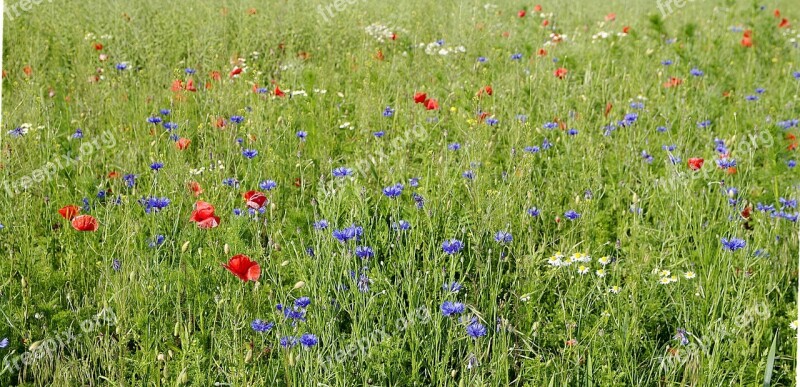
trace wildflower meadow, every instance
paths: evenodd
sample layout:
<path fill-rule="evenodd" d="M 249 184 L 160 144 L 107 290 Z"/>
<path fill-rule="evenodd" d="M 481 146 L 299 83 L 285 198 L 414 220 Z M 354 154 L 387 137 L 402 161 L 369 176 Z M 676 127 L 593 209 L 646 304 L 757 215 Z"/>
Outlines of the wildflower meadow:
<path fill-rule="evenodd" d="M 795 0 L 429 1 L 310 0 L 134 1 L 18 0 L 4 4 L 0 153 L 0 386 L 795 386 L 798 318 L 800 90 L 800 6 Z"/>

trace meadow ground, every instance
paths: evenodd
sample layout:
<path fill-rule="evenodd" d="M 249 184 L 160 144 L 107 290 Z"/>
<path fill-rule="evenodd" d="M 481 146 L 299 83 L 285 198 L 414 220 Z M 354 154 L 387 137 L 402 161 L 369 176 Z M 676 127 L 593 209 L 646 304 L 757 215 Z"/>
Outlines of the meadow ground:
<path fill-rule="evenodd" d="M 796 349 L 798 250 L 798 119 L 800 115 L 800 8 L 795 1 L 583 1 L 394 1 L 51 1 L 8 3 L 3 34 L 2 163 L 0 170 L 0 385 L 397 386 L 554 386 L 793 385 Z"/>

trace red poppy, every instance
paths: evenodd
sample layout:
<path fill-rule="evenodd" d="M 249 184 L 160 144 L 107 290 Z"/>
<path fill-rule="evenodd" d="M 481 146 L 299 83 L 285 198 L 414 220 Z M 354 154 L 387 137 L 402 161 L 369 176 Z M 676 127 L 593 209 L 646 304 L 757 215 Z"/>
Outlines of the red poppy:
<path fill-rule="evenodd" d="M 241 74 L 243 70 L 237 66 L 238 67 L 234 67 L 234 68 L 229 74 L 229 78 L 233 78 Z"/>
<path fill-rule="evenodd" d="M 615 21 L 616 17 L 616 14 L 614 13 L 610 13 L 606 15 L 605 18 L 606 21 Z"/>
<path fill-rule="evenodd" d="M 518 17 L 520 18 L 524 18 L 526 16 L 526 12 L 525 10 L 522 10 L 518 11 Z"/>
<path fill-rule="evenodd" d="M 501 36 L 505 38 L 508 38 L 510 36 L 510 32 L 506 31 L 505 31 L 501 33 Z"/>
<path fill-rule="evenodd" d="M 183 82 L 182 80 L 177 79 L 172 82 L 171 89 L 172 92 L 177 92 L 181 91 L 184 87 Z"/>
<path fill-rule="evenodd" d="M 262 208 L 268 201 L 267 197 L 262 192 L 256 191 L 247 191 L 243 196 L 246 202 L 246 204 L 249 208 L 258 209 Z"/>
<path fill-rule="evenodd" d="M 302 186 L 302 182 L 301 178 L 298 177 L 294 179 L 294 186 L 296 187 L 300 187 Z"/>
<path fill-rule="evenodd" d="M 191 141 L 190 139 L 185 138 L 181 138 L 176 141 L 176 148 L 179 150 L 185 150 L 190 145 Z"/>
<path fill-rule="evenodd" d="M 704 163 L 704 159 L 702 158 L 689 158 L 688 163 L 689 168 L 696 171 L 701 169 Z"/>
<path fill-rule="evenodd" d="M 564 68 L 559 68 L 555 70 L 554 74 L 557 78 L 562 79 L 565 77 L 568 72 L 568 70 Z"/>
<path fill-rule="evenodd" d="M 541 48 L 537 51 L 537 55 L 540 56 L 545 56 L 547 55 L 547 51 L 542 48 Z"/>
<path fill-rule="evenodd" d="M 193 79 L 189 79 L 185 87 L 185 90 L 193 92 L 196 92 L 197 90 L 194 83 Z"/>
<path fill-rule="evenodd" d="M 483 122 L 485 119 L 485 118 L 489 117 L 489 113 L 487 112 L 481 112 L 478 117 L 479 122 Z"/>
<path fill-rule="evenodd" d="M 98 43 L 94 43 L 94 49 L 98 51 L 102 50 L 104 46 L 102 45 L 104 44 Z"/>
<path fill-rule="evenodd" d="M 779 9 L 776 9 L 774 12 L 774 17 L 779 18 L 777 17 L 781 17 L 781 14 Z"/>
<path fill-rule="evenodd" d="M 624 26 L 622 30 L 623 33 L 628 34 L 630 32 L 630 28 L 632 27 L 628 26 Z"/>
<path fill-rule="evenodd" d="M 382 50 L 378 49 L 377 54 L 375 56 L 376 59 L 380 61 L 383 61 L 384 59 L 385 58 L 383 53 Z"/>
<path fill-rule="evenodd" d="M 608 102 L 606 106 L 604 116 L 607 118 L 613 107 L 612 103 Z"/>
<path fill-rule="evenodd" d="M 397 35 L 396 33 L 392 33 L 391 37 L 391 41 L 392 39 L 393 41 L 397 39 Z"/>
<path fill-rule="evenodd" d="M 481 97 L 484 93 L 490 96 L 493 95 L 493 90 L 491 86 L 489 84 L 478 91 L 476 94 L 477 97 Z"/>
<path fill-rule="evenodd" d="M 110 179 L 114 179 L 119 177 L 119 173 L 116 171 L 110 171 L 107 176 Z"/>
<path fill-rule="evenodd" d="M 748 205 L 748 206 L 744 208 L 744 209 L 741 213 L 741 215 L 744 219 L 749 220 L 751 215 L 752 207 L 752 205 Z"/>
<path fill-rule="evenodd" d="M 753 43 L 752 38 L 752 30 L 747 30 L 743 32 L 743 37 L 741 41 L 741 45 L 745 47 L 752 47 Z"/>
<path fill-rule="evenodd" d="M 260 277 L 260 267 L 258 263 L 252 260 L 246 255 L 239 254 L 232 257 L 227 264 L 223 264 L 224 267 L 243 281 L 257 281 Z"/>
<path fill-rule="evenodd" d="M 679 78 L 675 77 L 671 77 L 668 81 L 663 83 L 664 88 L 669 88 L 678 86 L 678 85 L 682 84 L 683 80 Z"/>
<path fill-rule="evenodd" d="M 214 206 L 208 203 L 201 201 L 196 201 L 195 210 L 191 213 L 190 222 L 196 222 L 198 227 L 202 229 L 207 229 L 217 227 L 219 224 L 220 218 L 214 214 L 215 210 Z"/>
<path fill-rule="evenodd" d="M 544 20 L 542 23 L 543 24 L 541 25 L 545 27 L 549 25 L 549 21 L 548 20 Z"/>
<path fill-rule="evenodd" d="M 23 69 L 24 74 L 27 76 L 31 76 L 33 71 L 31 66 L 25 66 Z"/>
<path fill-rule="evenodd" d="M 737 172 L 737 168 L 735 167 L 730 167 L 726 169 L 726 173 L 729 174 L 736 174 Z"/>
<path fill-rule="evenodd" d="M 435 99 L 429 99 L 425 101 L 425 104 L 426 110 L 435 110 L 439 109 L 439 105 L 437 100 Z"/>
<path fill-rule="evenodd" d="M 790 24 L 788 20 L 789 19 L 783 18 L 780 23 L 779 26 L 779 28 L 787 28 L 791 25 Z"/>
<path fill-rule="evenodd" d="M 210 74 L 210 76 L 213 80 L 218 81 L 222 80 L 221 79 L 221 73 L 218 71 L 212 71 Z"/>
<path fill-rule="evenodd" d="M 96 219 L 90 215 L 80 215 L 72 218 L 71 224 L 73 228 L 79 231 L 96 231 L 98 228 L 98 223 Z"/>
<path fill-rule="evenodd" d="M 219 116 L 215 122 L 215 127 L 218 128 L 224 128 L 226 125 L 224 118 L 220 117 Z"/>
<path fill-rule="evenodd" d="M 540 5 L 535 5 L 533 9 L 536 12 L 541 12 L 542 10 L 542 6 Z"/>
<path fill-rule="evenodd" d="M 199 196 L 203 191 L 199 183 L 194 181 L 193 181 L 188 184 L 189 189 L 191 190 L 195 197 Z"/>
<path fill-rule="evenodd" d="M 253 15 L 257 14 L 257 9 L 255 8 L 250 8 L 247 10 L 247 14 L 249 15 Z"/>
<path fill-rule="evenodd" d="M 425 103 L 426 100 L 427 102 L 427 97 L 426 93 L 420 92 L 416 92 L 413 97 L 416 104 L 417 103 Z"/>
<path fill-rule="evenodd" d="M 285 95 L 285 93 L 284 92 L 280 90 L 280 88 L 276 85 L 275 89 L 274 90 L 274 95 L 277 97 L 284 97 Z"/>
<path fill-rule="evenodd" d="M 79 213 L 80 209 L 80 208 L 74 205 L 67 205 L 58 210 L 58 212 L 64 219 L 71 220 Z"/>

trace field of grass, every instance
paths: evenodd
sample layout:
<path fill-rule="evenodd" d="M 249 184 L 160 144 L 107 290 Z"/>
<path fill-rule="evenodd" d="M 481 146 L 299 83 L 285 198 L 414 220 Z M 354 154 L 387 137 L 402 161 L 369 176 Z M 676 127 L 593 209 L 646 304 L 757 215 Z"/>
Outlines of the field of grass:
<path fill-rule="evenodd" d="M 7 11 L 4 25 L 0 181 L 0 385 L 217 386 L 794 386 L 796 359 L 798 248 L 798 119 L 800 115 L 800 6 L 794 1 L 640 1 L 423 1 L 227 0 L 110 2 L 51 0 Z"/>

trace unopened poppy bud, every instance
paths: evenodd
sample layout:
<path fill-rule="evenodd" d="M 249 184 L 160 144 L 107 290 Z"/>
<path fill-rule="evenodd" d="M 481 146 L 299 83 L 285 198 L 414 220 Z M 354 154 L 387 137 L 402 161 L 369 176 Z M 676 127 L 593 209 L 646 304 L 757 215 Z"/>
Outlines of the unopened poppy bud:
<path fill-rule="evenodd" d="M 189 247 L 190 243 L 191 242 L 187 241 L 182 245 L 181 250 L 181 252 L 186 252 L 186 251 Z"/>
<path fill-rule="evenodd" d="M 293 290 L 296 290 L 301 288 L 305 286 L 305 282 L 303 281 L 299 281 L 294 285 Z"/>
<path fill-rule="evenodd" d="M 230 247 L 229 249 L 229 244 L 226 243 L 224 246 L 223 250 L 225 255 L 229 255 Z"/>

